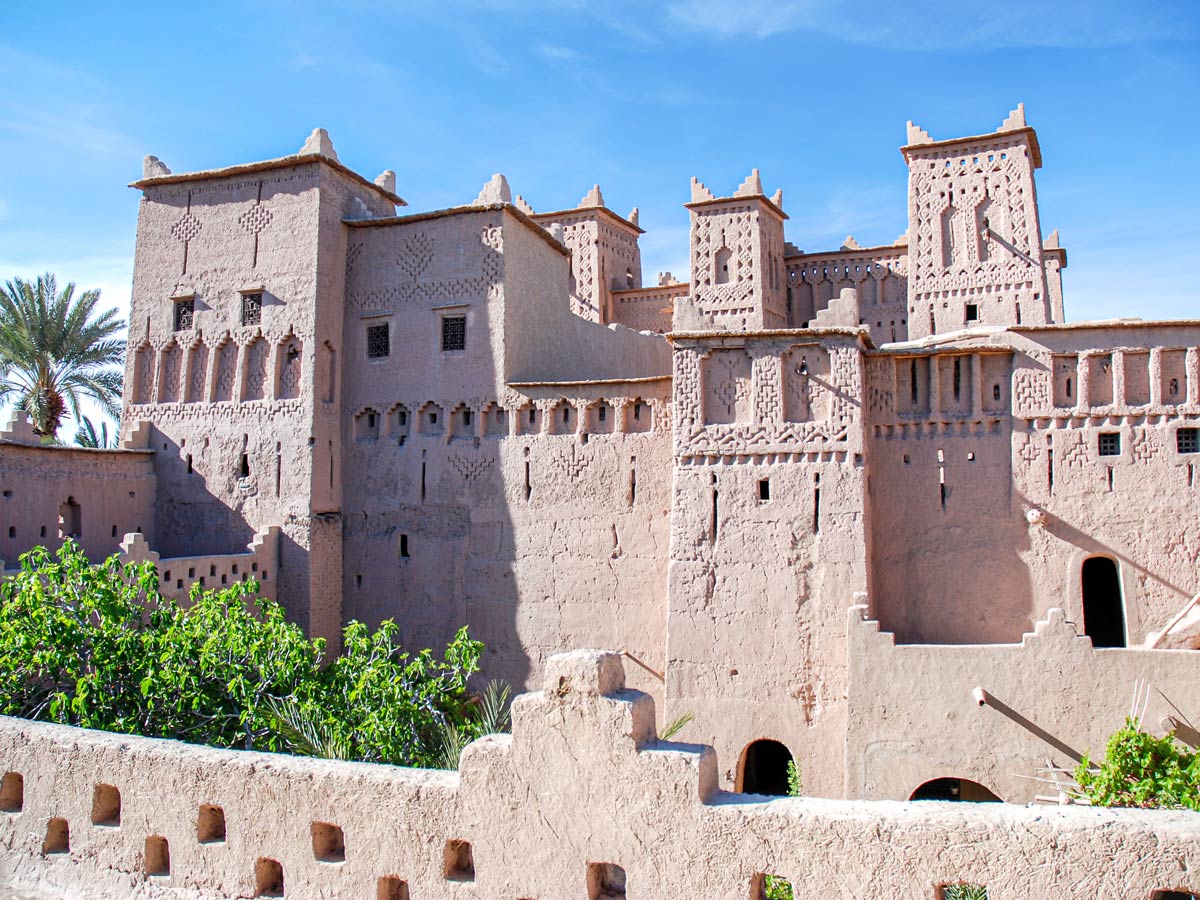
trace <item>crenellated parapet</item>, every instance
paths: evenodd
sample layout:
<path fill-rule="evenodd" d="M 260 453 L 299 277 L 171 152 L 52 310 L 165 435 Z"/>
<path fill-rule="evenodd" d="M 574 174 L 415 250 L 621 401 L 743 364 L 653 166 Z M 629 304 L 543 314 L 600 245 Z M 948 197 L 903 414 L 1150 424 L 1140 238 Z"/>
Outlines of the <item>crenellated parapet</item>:
<path fill-rule="evenodd" d="M 485 737 L 464 750 L 457 773 L 213 749 L 13 719 L 0 719 L 0 757 L 3 761 L 0 874 L 10 883 L 70 892 L 83 888 L 93 897 L 146 897 L 323 896 L 460 898 L 565 897 L 760 897 L 767 874 L 790 881 L 797 897 L 831 896 L 850 883 L 879 896 L 932 897 L 941 885 L 965 882 L 986 885 L 989 899 L 1145 900 L 1156 888 L 1195 890 L 1192 874 L 1200 867 L 1196 813 L 958 804 L 840 801 L 727 794 L 716 787 L 717 757 L 710 746 L 658 740 L 652 699 L 627 687 L 618 653 L 576 650 L 549 660 L 543 690 L 521 696 L 513 703 L 513 734 Z"/>
<path fill-rule="evenodd" d="M 674 329 L 682 331 L 693 330 L 750 331 L 788 327 L 784 259 L 785 248 L 783 224 L 787 217 L 782 208 L 782 191 L 769 198 L 764 193 L 759 172 L 756 168 L 729 197 L 718 197 L 693 177 L 690 203 L 686 204 L 692 221 L 690 233 L 692 278 L 690 297 L 675 306 Z"/>

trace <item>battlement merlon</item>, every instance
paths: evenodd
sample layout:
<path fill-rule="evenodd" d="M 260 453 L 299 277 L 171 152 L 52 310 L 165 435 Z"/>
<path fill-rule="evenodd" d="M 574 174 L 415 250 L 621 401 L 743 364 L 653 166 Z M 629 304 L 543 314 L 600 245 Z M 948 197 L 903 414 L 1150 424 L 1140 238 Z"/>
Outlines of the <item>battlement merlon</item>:
<path fill-rule="evenodd" d="M 1023 103 L 1012 111 L 999 128 L 993 133 L 938 140 L 932 139 L 927 132 L 910 122 L 908 124 L 907 143 L 899 149 L 905 160 L 909 165 L 915 157 L 925 157 L 943 150 L 975 143 L 995 145 L 998 140 L 1024 136 L 1027 142 L 1034 169 L 1042 168 L 1042 156 L 1038 139 L 1035 130 L 1026 124 Z"/>
<path fill-rule="evenodd" d="M 183 173 L 173 173 L 155 157 L 146 157 L 155 164 L 144 164 L 144 177 L 128 185 L 133 188 L 144 190 L 150 187 L 239 176 L 312 163 L 325 165 L 352 181 L 377 193 L 396 206 L 408 206 L 407 202 L 394 192 L 395 176 L 390 170 L 383 172 L 377 181 L 371 181 L 339 161 L 330 144 L 326 149 L 316 146 L 310 150 L 311 138 L 299 152 L 279 158 L 224 167 Z M 164 174 L 146 174 L 159 171 Z"/>

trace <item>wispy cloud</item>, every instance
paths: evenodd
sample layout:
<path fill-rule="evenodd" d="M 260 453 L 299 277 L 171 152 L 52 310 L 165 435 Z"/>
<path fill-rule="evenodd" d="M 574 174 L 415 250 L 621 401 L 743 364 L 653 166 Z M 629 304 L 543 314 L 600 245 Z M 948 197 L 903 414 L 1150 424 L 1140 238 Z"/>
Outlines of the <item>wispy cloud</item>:
<path fill-rule="evenodd" d="M 0 83 L 29 86 L 27 90 L 6 92 L 0 96 L 0 131 L 35 139 L 43 144 L 70 148 L 73 154 L 113 155 L 136 155 L 136 142 L 112 123 L 113 98 L 103 82 L 86 70 L 74 68 L 0 43 Z"/>
<path fill-rule="evenodd" d="M 580 60 L 580 54 L 568 47 L 543 41 L 539 41 L 534 48 L 537 55 L 550 62 L 574 62 Z"/>
<path fill-rule="evenodd" d="M 910 50 L 1036 47 L 1087 47 L 1114 46 L 1166 39 L 1184 40 L 1197 32 L 1188 0 L 1171 0 L 1151 6 L 1132 6 L 1123 0 L 1060 0 L 1053 6 L 1054 20 L 1048 21 L 1046 5 L 1038 0 L 991 5 L 965 4 L 957 0 L 925 0 L 917 14 L 910 5 L 876 0 L 855 3 L 850 0 L 672 0 L 667 7 L 667 16 L 680 26 L 719 38 L 750 37 L 762 39 L 785 33 L 808 31 L 848 43 L 873 45 L 895 50 Z"/>
<path fill-rule="evenodd" d="M 837 248 L 848 235 L 853 235 L 864 245 L 889 245 L 906 227 L 905 187 L 902 181 L 897 185 L 848 185 L 836 188 L 817 202 L 794 211 L 786 229 L 788 239 L 806 251 L 815 251 Z M 785 209 L 788 209 L 788 199 L 785 193 Z"/>

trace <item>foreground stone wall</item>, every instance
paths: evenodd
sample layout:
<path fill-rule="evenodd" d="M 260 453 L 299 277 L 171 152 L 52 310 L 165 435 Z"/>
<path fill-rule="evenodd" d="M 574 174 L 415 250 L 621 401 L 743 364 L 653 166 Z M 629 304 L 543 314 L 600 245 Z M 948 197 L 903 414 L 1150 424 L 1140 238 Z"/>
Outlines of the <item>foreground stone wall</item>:
<path fill-rule="evenodd" d="M 1056 898 L 1147 900 L 1157 888 L 1196 890 L 1200 860 L 1200 814 L 934 803 L 856 802 L 729 795 L 716 789 L 718 760 L 710 747 L 657 741 L 652 700 L 626 688 L 619 656 L 579 650 L 550 660 L 544 692 L 521 696 L 514 705 L 514 733 L 477 741 L 463 753 L 460 774 L 217 750 L 7 719 L 0 720 L 0 763 L 5 773 L 0 816 L 0 878 L 102 896 L 181 897 L 244 896 L 424 898 L 629 898 L 700 897 L 744 900 L 760 896 L 763 873 L 790 878 L 798 898 L 934 898 L 943 884 L 965 881 L 987 885 L 989 900 Z"/>

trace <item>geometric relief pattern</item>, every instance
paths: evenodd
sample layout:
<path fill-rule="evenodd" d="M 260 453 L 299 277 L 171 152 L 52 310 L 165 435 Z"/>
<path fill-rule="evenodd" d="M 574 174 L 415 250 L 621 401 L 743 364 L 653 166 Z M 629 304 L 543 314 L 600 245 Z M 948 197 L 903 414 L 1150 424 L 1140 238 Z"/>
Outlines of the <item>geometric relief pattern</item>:
<path fill-rule="evenodd" d="M 258 400 L 264 397 L 268 348 L 267 341 L 260 336 L 253 341 L 247 350 L 244 400 Z"/>
<path fill-rule="evenodd" d="M 1021 418 L 1031 418 L 1046 414 L 1050 406 L 1049 373 L 1026 368 L 1016 370 L 1013 375 L 1013 405 L 1014 415 Z"/>
<path fill-rule="evenodd" d="M 182 358 L 182 350 L 176 342 L 172 341 L 162 353 L 162 366 L 161 381 L 159 387 L 159 402 L 168 403 L 177 401 Z"/>
<path fill-rule="evenodd" d="M 452 454 L 448 457 L 452 467 L 468 482 L 473 482 L 488 474 L 492 470 L 494 463 L 494 456 L 477 456 L 473 457 L 459 454 Z"/>
<path fill-rule="evenodd" d="M 299 396 L 302 358 L 302 342 L 297 338 L 293 337 L 279 347 L 279 399 L 293 399 Z"/>
<path fill-rule="evenodd" d="M 1062 449 L 1060 458 L 1066 467 L 1082 469 L 1087 466 L 1089 457 L 1088 446 L 1083 433 L 1077 430 L 1057 431 L 1056 450 Z"/>
<path fill-rule="evenodd" d="M 263 231 L 272 221 L 272 215 L 270 210 L 260 204 L 256 204 L 241 214 L 238 219 L 239 223 L 248 234 L 256 235 Z"/>
<path fill-rule="evenodd" d="M 201 402 L 204 398 L 204 391 L 208 362 L 208 349 L 204 343 L 197 343 L 191 347 L 189 352 L 188 383 L 184 399 L 188 403 Z"/>
<path fill-rule="evenodd" d="M 705 422 L 711 424 L 746 423 L 752 419 L 751 388 L 751 360 L 744 350 L 739 348 L 730 350 L 714 350 L 704 362 L 705 410 Z"/>
<path fill-rule="evenodd" d="M 185 243 L 195 238 L 201 229 L 201 224 L 197 219 L 193 217 L 189 211 L 184 214 L 171 228 L 171 234 L 179 241 Z"/>
<path fill-rule="evenodd" d="M 236 378 L 238 346 L 233 340 L 227 340 L 217 349 L 217 370 L 216 374 L 214 400 L 218 402 L 231 401 Z"/>
<path fill-rule="evenodd" d="M 416 281 L 423 272 L 427 269 L 433 258 L 433 241 L 425 232 L 419 232 L 403 242 L 400 254 L 397 261 L 402 274 L 410 281 Z"/>
<path fill-rule="evenodd" d="M 135 379 L 134 404 L 146 404 L 151 402 L 151 392 L 153 385 L 153 350 L 149 344 L 144 344 L 136 351 L 135 366 Z"/>
<path fill-rule="evenodd" d="M 1151 428 L 1133 428 L 1130 437 L 1130 454 L 1132 459 L 1140 463 L 1148 463 L 1160 455 L 1163 451 L 1163 446 L 1156 431 Z"/>

